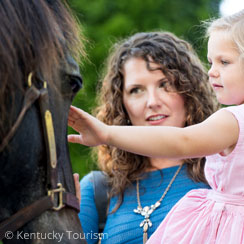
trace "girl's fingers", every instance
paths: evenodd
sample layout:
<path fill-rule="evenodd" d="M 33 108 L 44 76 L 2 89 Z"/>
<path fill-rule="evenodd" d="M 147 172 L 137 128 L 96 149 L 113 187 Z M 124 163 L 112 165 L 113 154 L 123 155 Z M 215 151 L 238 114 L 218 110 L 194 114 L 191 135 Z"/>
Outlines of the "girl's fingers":
<path fill-rule="evenodd" d="M 68 141 L 72 143 L 80 143 L 81 144 L 82 143 L 81 139 L 82 139 L 81 135 L 68 135 Z"/>
<path fill-rule="evenodd" d="M 75 111 L 71 111 L 70 109 L 69 113 L 69 117 L 68 115 L 69 119 L 71 119 L 75 120 L 80 118 L 80 114 Z"/>
<path fill-rule="evenodd" d="M 77 131 L 81 124 L 83 124 L 84 118 L 83 120 L 82 114 L 82 110 L 79 109 L 73 106 L 71 106 L 69 112 L 68 121 L 68 125 L 70 126 Z"/>
<path fill-rule="evenodd" d="M 73 106 L 70 106 L 69 112 L 69 116 L 70 120 L 71 118 L 75 120 L 78 119 L 82 118 L 83 111 L 80 109 Z"/>
<path fill-rule="evenodd" d="M 74 124 L 74 120 L 72 120 L 68 118 L 68 125 L 72 127 Z"/>
<path fill-rule="evenodd" d="M 75 116 L 80 117 L 82 115 L 83 111 L 83 110 L 80 109 L 71 105 L 70 108 L 69 113 L 73 116 L 77 115 Z"/>

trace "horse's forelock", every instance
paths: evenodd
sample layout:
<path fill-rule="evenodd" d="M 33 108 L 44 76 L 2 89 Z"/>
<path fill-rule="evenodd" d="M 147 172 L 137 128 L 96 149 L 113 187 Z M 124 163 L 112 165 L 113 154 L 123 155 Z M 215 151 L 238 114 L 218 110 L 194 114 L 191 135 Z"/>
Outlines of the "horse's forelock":
<path fill-rule="evenodd" d="M 6 98 L 11 103 L 13 100 L 16 89 L 20 90 L 24 90 L 24 83 L 26 83 L 27 77 L 30 72 L 36 72 L 41 73 L 45 80 L 49 82 L 55 81 L 60 69 L 60 64 L 64 62 L 65 51 L 74 54 L 79 53 L 81 47 L 81 42 L 76 22 L 64 6 L 60 0 L 9 0 L 7 1 L 0 1 L 0 17 L 1 21 L 0 28 L 0 116 L 0 139 L 3 134 L 3 124 L 6 119 L 6 112 L 9 114 L 9 107 L 7 112 L 6 109 Z"/>

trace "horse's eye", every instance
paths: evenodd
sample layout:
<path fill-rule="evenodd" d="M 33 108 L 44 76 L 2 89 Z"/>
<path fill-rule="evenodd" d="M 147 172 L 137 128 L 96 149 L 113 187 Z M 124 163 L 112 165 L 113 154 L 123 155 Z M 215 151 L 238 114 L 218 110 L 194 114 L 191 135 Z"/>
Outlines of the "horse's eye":
<path fill-rule="evenodd" d="M 71 88 L 74 93 L 76 93 L 82 88 L 82 84 L 83 82 L 81 77 L 79 76 L 70 75 L 69 77 L 69 81 Z"/>

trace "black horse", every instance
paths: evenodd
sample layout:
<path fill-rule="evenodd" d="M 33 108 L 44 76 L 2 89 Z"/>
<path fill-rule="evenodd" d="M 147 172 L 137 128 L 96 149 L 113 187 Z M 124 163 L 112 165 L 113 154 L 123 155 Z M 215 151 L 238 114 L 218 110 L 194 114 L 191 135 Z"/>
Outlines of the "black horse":
<path fill-rule="evenodd" d="M 77 214 L 77 209 L 79 205 L 75 196 L 75 191 L 67 144 L 67 118 L 70 105 L 74 96 L 81 87 L 82 83 L 78 66 L 74 59 L 82 54 L 82 46 L 78 26 L 64 2 L 60 0 L 0 0 L 0 7 L 0 141 L 0 241 L 3 237 L 3 243 L 85 243 L 83 232 Z"/>

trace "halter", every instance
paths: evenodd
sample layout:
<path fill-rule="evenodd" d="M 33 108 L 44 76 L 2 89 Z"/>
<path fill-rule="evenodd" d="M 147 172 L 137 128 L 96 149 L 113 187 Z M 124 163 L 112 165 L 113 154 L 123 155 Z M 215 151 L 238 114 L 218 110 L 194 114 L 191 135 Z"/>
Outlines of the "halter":
<path fill-rule="evenodd" d="M 53 210 L 58 211 L 66 206 L 75 209 L 78 213 L 80 210 L 79 205 L 79 201 L 73 193 L 68 192 L 63 188 L 62 184 L 58 182 L 57 157 L 54 131 L 53 124 L 52 115 L 49 109 L 49 100 L 48 95 L 47 84 L 44 80 L 42 89 L 37 89 L 32 83 L 32 72 L 28 76 L 28 88 L 25 94 L 24 99 L 23 106 L 21 111 L 16 121 L 10 131 L 4 139 L 0 147 L 0 153 L 1 153 L 15 133 L 20 124 L 23 119 L 26 112 L 33 104 L 38 98 L 39 102 L 43 128 L 45 141 L 47 153 L 48 154 L 47 161 L 47 184 L 49 187 L 47 190 L 47 195 L 38 200 L 26 207 L 20 210 L 16 213 L 7 219 L 0 223 L 0 240 L 2 240 L 5 236 L 6 231 L 14 232 L 33 219 L 41 214 L 47 210 Z"/>

